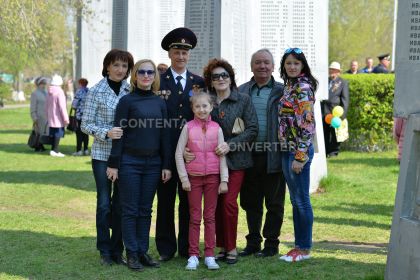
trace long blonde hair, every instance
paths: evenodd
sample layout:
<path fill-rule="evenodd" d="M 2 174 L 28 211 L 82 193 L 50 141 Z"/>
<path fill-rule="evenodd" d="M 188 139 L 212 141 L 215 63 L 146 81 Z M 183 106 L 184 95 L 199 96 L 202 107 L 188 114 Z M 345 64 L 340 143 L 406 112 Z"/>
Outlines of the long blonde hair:
<path fill-rule="evenodd" d="M 151 86 L 153 92 L 155 92 L 159 91 L 160 87 L 160 77 L 159 73 L 155 64 L 152 60 L 148 59 L 142 59 L 138 61 L 137 61 L 133 67 L 130 80 L 131 90 L 130 90 L 132 93 L 137 86 L 137 77 L 136 79 L 137 72 L 140 67 L 140 65 L 147 62 L 152 64 L 155 72 L 154 76 L 154 80 Z"/>

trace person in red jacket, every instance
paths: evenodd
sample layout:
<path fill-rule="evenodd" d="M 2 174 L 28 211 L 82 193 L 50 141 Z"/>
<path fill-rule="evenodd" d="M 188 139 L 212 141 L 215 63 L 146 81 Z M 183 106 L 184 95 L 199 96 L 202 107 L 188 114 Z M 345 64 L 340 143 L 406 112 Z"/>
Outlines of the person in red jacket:
<path fill-rule="evenodd" d="M 396 142 L 398 146 L 398 153 L 397 158 L 400 163 L 401 159 L 403 149 L 404 133 L 406 124 L 406 120 L 405 118 L 397 117 L 399 118 L 394 118 L 393 135 Z"/>
<path fill-rule="evenodd" d="M 183 190 L 188 191 L 188 197 L 190 217 L 189 228 L 189 257 L 186 270 L 196 270 L 198 265 L 200 228 L 202 208 L 202 198 L 204 193 L 204 219 L 205 231 L 204 235 L 205 239 L 205 265 L 210 269 L 220 269 L 214 258 L 215 238 L 215 219 L 218 194 L 227 192 L 228 173 L 228 169 L 225 156 L 219 157 L 215 152 L 217 146 L 224 142 L 223 132 L 218 123 L 211 120 L 210 114 L 213 108 L 210 95 L 204 92 L 199 92 L 191 97 L 191 104 L 194 115 L 194 119 L 188 122 L 183 128 L 178 143 L 175 156 L 177 169 L 182 185 Z M 184 161 L 183 155 L 186 147 L 195 155 L 195 159 L 186 164 Z"/>

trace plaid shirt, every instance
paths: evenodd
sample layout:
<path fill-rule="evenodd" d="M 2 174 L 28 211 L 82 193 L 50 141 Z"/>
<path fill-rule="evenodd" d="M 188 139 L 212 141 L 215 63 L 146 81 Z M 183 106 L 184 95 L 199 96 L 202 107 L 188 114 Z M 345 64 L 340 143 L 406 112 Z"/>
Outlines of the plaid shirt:
<path fill-rule="evenodd" d="M 90 135 L 94 136 L 94 142 L 92 146 L 92 159 L 104 161 L 107 161 L 111 151 L 112 145 L 112 139 L 107 137 L 107 132 L 114 127 L 114 117 L 116 108 L 118 103 L 121 98 L 129 93 L 130 86 L 126 81 L 122 81 L 119 95 L 117 96 L 107 83 L 107 78 L 104 78 L 90 89 L 87 95 L 83 111 L 81 130 Z"/>

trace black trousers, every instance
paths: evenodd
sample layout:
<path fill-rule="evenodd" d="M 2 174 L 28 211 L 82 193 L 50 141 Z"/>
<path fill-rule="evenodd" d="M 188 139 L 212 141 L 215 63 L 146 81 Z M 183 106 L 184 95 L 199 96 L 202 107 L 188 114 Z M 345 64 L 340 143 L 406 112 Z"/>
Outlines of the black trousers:
<path fill-rule="evenodd" d="M 157 250 L 161 255 L 171 256 L 176 254 L 177 248 L 179 256 L 188 257 L 188 252 L 189 244 L 188 240 L 189 226 L 189 210 L 187 193 L 183 190 L 177 174 L 173 171 L 171 180 L 164 184 L 160 182 L 157 188 L 157 197 L 158 201 L 157 206 L 156 235 L 155 239 Z M 178 192 L 179 201 L 178 210 L 178 243 L 175 232 L 175 209 L 176 193 Z"/>
<path fill-rule="evenodd" d="M 76 133 L 76 141 L 77 145 L 76 150 L 77 152 L 80 151 L 84 151 L 88 149 L 89 139 L 89 135 L 81 131 L 81 120 L 78 120 L 78 127 L 75 133 Z M 82 149 L 82 142 L 83 144 L 83 150 Z"/>
<path fill-rule="evenodd" d="M 254 166 L 246 171 L 244 182 L 240 194 L 240 205 L 246 211 L 246 215 L 249 233 L 246 237 L 247 241 L 247 247 L 260 249 L 262 240 L 261 232 L 263 213 L 263 205 L 265 200 L 265 206 L 267 210 L 262 234 L 265 239 L 264 247 L 271 248 L 278 248 L 280 232 L 283 221 L 285 196 L 285 180 L 282 172 L 277 173 L 267 174 L 267 153 L 259 153 L 253 155 Z"/>
<path fill-rule="evenodd" d="M 335 130 L 331 125 L 326 123 L 324 119 L 326 118 L 324 116 L 323 118 L 323 125 L 324 137 L 325 147 L 326 153 L 327 155 L 333 153 L 338 154 L 339 152 L 339 148 L 340 144 L 337 140 Z"/>

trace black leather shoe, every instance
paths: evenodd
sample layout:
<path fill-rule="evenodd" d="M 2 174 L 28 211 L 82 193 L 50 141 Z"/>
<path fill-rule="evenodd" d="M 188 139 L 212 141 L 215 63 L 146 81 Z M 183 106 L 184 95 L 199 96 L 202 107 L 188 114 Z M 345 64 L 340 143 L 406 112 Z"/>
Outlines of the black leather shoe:
<path fill-rule="evenodd" d="M 260 249 L 258 248 L 252 247 L 248 247 L 248 246 L 244 248 L 243 251 L 240 252 L 239 255 L 240 256 L 242 257 L 251 255 L 256 253 L 260 251 Z"/>
<path fill-rule="evenodd" d="M 139 262 L 139 258 L 136 256 L 128 256 L 127 261 L 127 267 L 132 270 L 138 271 L 142 271 L 144 270 L 143 265 Z"/>
<path fill-rule="evenodd" d="M 157 268 L 161 265 L 159 263 L 152 259 L 152 257 L 147 254 L 144 254 L 139 256 L 139 260 L 142 265 L 149 267 L 153 267 Z"/>
<path fill-rule="evenodd" d="M 159 261 L 161 261 L 165 262 L 170 260 L 175 256 L 173 255 L 168 255 L 162 254 L 161 256 L 160 254 Z"/>
<path fill-rule="evenodd" d="M 127 261 L 124 259 L 122 255 L 112 255 L 111 258 L 114 263 L 118 265 L 127 265 Z"/>
<path fill-rule="evenodd" d="M 101 255 L 100 257 L 100 261 L 101 265 L 106 266 L 111 266 L 113 263 L 111 257 L 107 255 Z"/>
<path fill-rule="evenodd" d="M 259 252 L 255 253 L 255 257 L 271 257 L 279 254 L 278 248 L 273 248 L 265 247 L 264 249 Z"/>

